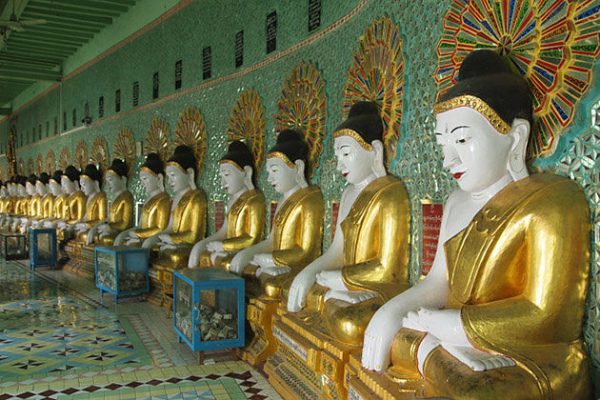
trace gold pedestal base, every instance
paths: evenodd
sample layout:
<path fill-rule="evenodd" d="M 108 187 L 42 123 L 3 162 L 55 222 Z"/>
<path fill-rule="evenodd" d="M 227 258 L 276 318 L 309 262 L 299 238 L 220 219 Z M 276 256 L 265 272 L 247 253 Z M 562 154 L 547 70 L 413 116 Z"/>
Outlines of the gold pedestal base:
<path fill-rule="evenodd" d="M 250 298 L 247 310 L 247 319 L 254 334 L 251 343 L 242 350 L 240 355 L 242 359 L 255 366 L 262 363 L 275 352 L 277 344 L 272 332 L 272 325 L 273 317 L 281 301 L 261 298 Z"/>

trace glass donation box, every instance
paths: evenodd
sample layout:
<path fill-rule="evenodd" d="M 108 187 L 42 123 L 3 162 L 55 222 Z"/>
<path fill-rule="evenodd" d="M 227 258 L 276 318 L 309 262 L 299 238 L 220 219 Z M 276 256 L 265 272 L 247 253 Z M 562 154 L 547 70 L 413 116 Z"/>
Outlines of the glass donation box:
<path fill-rule="evenodd" d="M 56 229 L 29 229 L 28 234 L 30 265 L 31 268 L 42 266 L 49 266 L 54 267 L 57 263 L 57 250 Z"/>
<path fill-rule="evenodd" d="M 116 247 L 96 247 L 94 256 L 95 262 L 95 278 L 96 286 L 100 291 L 100 302 L 102 302 L 104 292 L 112 293 L 117 304 L 119 297 L 125 297 L 140 296 L 148 292 L 150 288 L 149 275 L 149 249 L 135 248 L 124 246 L 118 246 Z"/>
<path fill-rule="evenodd" d="M 26 239 L 24 235 L 17 233 L 11 233 L 5 232 L 0 234 L 0 256 L 6 260 L 26 259 L 28 255 L 26 249 Z"/>
<path fill-rule="evenodd" d="M 173 323 L 179 342 L 184 341 L 195 352 L 200 352 L 231 348 L 241 347 L 245 345 L 245 320 L 244 279 L 236 275 L 222 270 L 209 268 L 189 269 L 173 272 Z"/>

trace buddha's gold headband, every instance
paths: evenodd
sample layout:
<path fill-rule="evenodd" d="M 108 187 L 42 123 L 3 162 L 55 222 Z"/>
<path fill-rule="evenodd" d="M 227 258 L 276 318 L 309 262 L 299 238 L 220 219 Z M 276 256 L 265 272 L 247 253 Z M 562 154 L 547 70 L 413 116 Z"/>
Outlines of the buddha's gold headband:
<path fill-rule="evenodd" d="M 155 176 L 159 176 L 158 175 L 156 172 L 149 168 L 145 166 L 142 166 L 140 169 L 140 171 L 144 171 L 149 173 Z"/>
<path fill-rule="evenodd" d="M 174 161 L 170 161 L 165 165 L 169 166 L 172 166 L 177 167 L 183 171 L 184 173 L 188 173 L 187 172 L 178 162 Z"/>
<path fill-rule="evenodd" d="M 108 169 L 107 171 L 107 175 L 109 174 L 113 174 L 120 178 L 120 175 L 118 173 L 111 169 Z"/>
<path fill-rule="evenodd" d="M 87 179 L 92 181 L 95 179 L 93 179 L 87 175 L 83 174 L 80 175 L 80 180 L 83 179 Z"/>
<path fill-rule="evenodd" d="M 237 169 L 243 172 L 243 168 L 241 167 L 235 162 L 232 160 L 224 159 L 219 161 L 221 163 L 231 165 Z"/>
<path fill-rule="evenodd" d="M 337 138 L 343 136 L 348 136 L 352 138 L 358 142 L 361 147 L 368 151 L 372 151 L 373 149 L 371 144 L 366 142 L 359 133 L 351 129 L 345 128 L 334 132 L 334 138 Z"/>
<path fill-rule="evenodd" d="M 267 158 L 277 158 L 283 161 L 287 166 L 291 168 L 295 168 L 296 166 L 284 153 L 277 151 L 273 152 L 271 152 L 267 154 Z"/>
<path fill-rule="evenodd" d="M 501 134 L 508 134 L 512 127 L 505 121 L 484 101 L 476 96 L 468 95 L 463 95 L 445 101 L 434 104 L 433 108 L 436 114 L 437 114 L 461 107 L 468 107 L 478 112 L 487 119 L 490 124 Z"/>

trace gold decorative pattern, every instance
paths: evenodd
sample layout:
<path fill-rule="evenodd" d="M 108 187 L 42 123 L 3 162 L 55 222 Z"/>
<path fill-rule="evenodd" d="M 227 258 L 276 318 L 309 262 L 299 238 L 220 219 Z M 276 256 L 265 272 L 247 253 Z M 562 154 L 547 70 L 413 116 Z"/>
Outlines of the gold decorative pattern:
<path fill-rule="evenodd" d="M 48 174 L 53 174 L 53 173 L 56 169 L 56 159 L 54 151 L 52 149 L 50 150 L 49 150 L 46 156 L 45 163 L 45 169 Z"/>
<path fill-rule="evenodd" d="M 264 107 L 257 91 L 253 89 L 247 89 L 242 92 L 239 97 L 230 114 L 227 133 L 228 141 L 239 140 L 244 142 L 248 147 L 252 153 L 255 165 L 255 174 L 259 176 L 264 162 L 264 145 L 266 126 Z"/>
<path fill-rule="evenodd" d="M 478 97 L 470 95 L 464 95 L 434 104 L 433 108 L 436 114 L 440 113 L 461 107 L 468 107 L 478 112 L 487 119 L 490 124 L 500 133 L 505 134 L 509 133 L 511 126 L 505 121 L 486 103 Z"/>
<path fill-rule="evenodd" d="M 134 138 L 133 133 L 130 129 L 126 128 L 122 128 L 119 133 L 117 137 L 113 146 L 113 157 L 124 160 L 127 164 L 129 169 L 133 166 L 135 159 L 135 148 L 136 146 Z"/>
<path fill-rule="evenodd" d="M 343 136 L 347 136 L 351 137 L 358 142 L 359 145 L 364 149 L 368 151 L 372 151 L 372 145 L 364 140 L 360 134 L 355 131 L 351 129 L 341 129 L 336 131 L 335 131 L 333 136 L 336 138 Z"/>
<path fill-rule="evenodd" d="M 346 117 L 352 105 L 359 101 L 374 101 L 379 105 L 384 129 L 383 138 L 388 167 L 395 155 L 398 141 L 400 136 L 401 128 L 404 87 L 404 58 L 402 52 L 402 40 L 398 26 L 388 17 L 384 16 L 376 19 L 369 25 L 360 39 L 358 48 L 354 54 L 353 61 L 348 71 L 348 77 L 343 93 L 343 113 Z"/>
<path fill-rule="evenodd" d="M 39 177 L 42 172 L 46 172 L 44 170 L 44 163 L 41 154 L 39 154 L 36 156 L 35 165 L 35 174 Z"/>
<path fill-rule="evenodd" d="M 318 168 L 322 149 L 322 141 L 325 134 L 326 106 L 325 84 L 320 72 L 314 63 L 303 62 L 294 69 L 284 85 L 281 98 L 278 103 L 278 112 L 275 118 L 276 129 L 280 131 L 290 128 L 298 130 L 303 133 L 309 148 L 310 175 Z"/>
<path fill-rule="evenodd" d="M 76 148 L 74 156 L 74 166 L 80 169 L 84 169 L 89 162 L 87 146 L 83 139 L 79 141 L 79 142 Z"/>
<path fill-rule="evenodd" d="M 26 174 L 29 175 L 34 173 L 34 162 L 33 158 L 29 158 L 27 161 L 27 169 Z"/>
<path fill-rule="evenodd" d="M 58 165 L 59 169 L 60 169 L 64 172 L 66 168 L 70 165 L 71 160 L 71 156 L 69 151 L 67 147 L 65 145 L 61 151 L 59 158 Z"/>
<path fill-rule="evenodd" d="M 106 140 L 102 136 L 98 136 L 93 143 L 92 147 L 91 156 L 91 162 L 100 167 L 104 172 L 109 166 L 109 159 L 108 146 Z"/>
<path fill-rule="evenodd" d="M 267 158 L 277 158 L 283 161 L 287 166 L 291 168 L 295 168 L 295 165 L 284 153 L 276 151 L 268 154 Z"/>
<path fill-rule="evenodd" d="M 188 107 L 181 113 L 175 129 L 175 141 L 176 145 L 186 145 L 192 148 L 196 157 L 197 163 L 197 176 L 201 175 L 203 164 L 205 154 L 207 150 L 207 142 L 208 140 L 206 128 L 203 118 L 199 110 L 192 107 Z"/>
<path fill-rule="evenodd" d="M 22 169 L 21 167 L 18 172 L 15 170 L 17 166 L 15 147 L 16 141 L 16 133 L 14 127 L 10 130 L 8 137 L 7 148 L 6 153 L 8 168 L 8 172 L 9 176 L 16 176 Z"/>
<path fill-rule="evenodd" d="M 161 159 L 165 162 L 170 156 L 172 150 L 169 141 L 169 125 L 165 120 L 157 116 L 155 116 L 147 133 L 144 140 L 144 154 L 155 153 L 159 154 Z"/>
<path fill-rule="evenodd" d="M 26 173 L 24 161 L 21 157 L 17 162 L 17 170 L 16 174 L 21 175 L 26 175 Z"/>

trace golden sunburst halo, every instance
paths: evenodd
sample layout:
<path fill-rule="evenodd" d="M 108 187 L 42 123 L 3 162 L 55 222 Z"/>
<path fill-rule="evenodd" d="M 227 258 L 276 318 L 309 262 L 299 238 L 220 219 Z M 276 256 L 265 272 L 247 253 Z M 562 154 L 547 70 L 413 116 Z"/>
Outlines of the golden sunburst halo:
<path fill-rule="evenodd" d="M 200 111 L 192 107 L 188 107 L 182 112 L 175 128 L 175 139 L 176 145 L 186 145 L 193 149 L 197 162 L 197 175 L 201 175 L 205 154 L 207 150 L 207 133 L 205 123 L 201 114 Z"/>
<path fill-rule="evenodd" d="M 144 154 L 155 153 L 159 154 L 160 158 L 164 161 L 168 159 L 172 150 L 169 142 L 169 125 L 165 120 L 157 116 L 155 116 L 152 121 L 149 129 L 145 136 L 144 145 Z"/>
<path fill-rule="evenodd" d="M 102 171 L 106 171 L 109 166 L 109 160 L 108 145 L 105 139 L 101 136 L 97 136 L 93 143 L 92 147 L 91 156 L 91 162 L 96 165 L 100 167 Z"/>
<path fill-rule="evenodd" d="M 85 167 L 89 162 L 87 146 L 86 142 L 83 139 L 79 141 L 75 151 L 74 158 L 75 166 L 79 168 L 80 169 L 84 169 Z"/>
<path fill-rule="evenodd" d="M 126 128 L 122 128 L 119 132 L 117 137 L 113 146 L 113 157 L 119 159 L 124 160 L 127 164 L 128 168 L 132 167 L 135 161 L 135 150 L 136 146 L 134 138 L 133 133 L 130 129 Z"/>
<path fill-rule="evenodd" d="M 44 172 L 44 164 L 43 159 L 41 154 L 39 154 L 36 156 L 35 165 L 35 174 L 39 177 L 42 172 Z"/>
<path fill-rule="evenodd" d="M 252 153 L 255 165 L 255 172 L 257 176 L 260 174 L 264 160 L 264 145 L 266 129 L 265 111 L 259 95 L 257 91 L 253 89 L 247 89 L 241 93 L 230 114 L 227 133 L 228 141 L 239 140 L 245 143 Z"/>
<path fill-rule="evenodd" d="M 311 174 L 318 168 L 322 149 L 322 141 L 325 133 L 326 105 L 325 84 L 320 72 L 314 63 L 303 62 L 294 69 L 284 85 L 281 98 L 278 103 L 278 112 L 275 118 L 276 131 L 292 128 L 302 132 L 309 148 L 309 170 Z"/>
<path fill-rule="evenodd" d="M 61 151 L 59 158 L 58 165 L 59 169 L 60 169 L 64 172 L 66 169 L 70 164 L 71 157 L 68 149 L 65 145 Z"/>
<path fill-rule="evenodd" d="M 52 150 L 53 149 L 49 150 L 46 156 L 45 163 L 45 169 L 48 174 L 52 174 L 56 169 L 56 159 L 54 151 Z"/>

